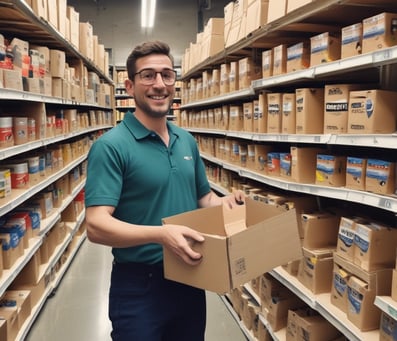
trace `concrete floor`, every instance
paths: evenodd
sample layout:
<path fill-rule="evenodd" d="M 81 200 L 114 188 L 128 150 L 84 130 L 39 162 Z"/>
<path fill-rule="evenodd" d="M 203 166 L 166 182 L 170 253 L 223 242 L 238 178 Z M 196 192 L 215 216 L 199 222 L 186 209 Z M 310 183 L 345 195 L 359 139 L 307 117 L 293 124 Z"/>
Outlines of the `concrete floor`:
<path fill-rule="evenodd" d="M 46 341 L 50 340 L 63 341 L 89 341 L 93 340 L 100 341 L 110 340 L 110 323 L 107 316 L 107 307 L 109 279 L 112 256 L 109 248 L 93 244 L 86 240 L 80 249 L 54 295 L 47 300 L 43 309 L 31 329 L 26 339 L 28 341 Z M 213 293 L 207 292 L 208 319 L 206 334 L 206 341 L 246 341 L 247 339 L 219 296 Z"/>

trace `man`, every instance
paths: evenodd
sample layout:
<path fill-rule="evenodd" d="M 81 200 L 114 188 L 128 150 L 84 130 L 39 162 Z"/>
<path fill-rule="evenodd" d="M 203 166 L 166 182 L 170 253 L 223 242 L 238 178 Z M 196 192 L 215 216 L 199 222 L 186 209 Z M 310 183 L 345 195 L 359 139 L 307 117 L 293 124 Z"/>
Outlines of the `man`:
<path fill-rule="evenodd" d="M 90 241 L 111 246 L 114 257 L 109 298 L 109 315 L 112 322 L 112 340 L 133 341 L 204 341 L 206 317 L 205 291 L 164 279 L 162 247 L 170 249 L 189 265 L 195 266 L 200 263 L 202 255 L 194 251 L 189 245 L 189 241 L 205 242 L 201 234 L 187 226 L 171 225 L 161 225 L 162 218 L 202 207 L 207 207 L 224 204 L 231 208 L 245 200 L 242 191 L 221 198 L 211 191 L 195 139 L 187 132 L 169 122 L 166 117 L 172 104 L 175 91 L 176 73 L 173 68 L 173 58 L 168 45 L 161 42 L 147 42 L 136 47 L 127 59 L 128 80 L 124 81 L 127 93 L 135 98 L 136 112 L 126 114 L 124 120 L 97 140 L 91 148 L 88 158 L 87 180 L 85 189 L 86 205 L 87 235 Z"/>

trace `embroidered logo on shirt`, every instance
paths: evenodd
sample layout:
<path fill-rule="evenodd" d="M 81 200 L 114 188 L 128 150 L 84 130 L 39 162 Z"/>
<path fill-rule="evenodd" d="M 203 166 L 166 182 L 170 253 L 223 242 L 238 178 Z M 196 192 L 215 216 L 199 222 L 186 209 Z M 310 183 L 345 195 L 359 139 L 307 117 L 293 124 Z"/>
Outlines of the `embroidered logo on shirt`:
<path fill-rule="evenodd" d="M 193 159 L 192 156 L 184 156 L 184 158 L 183 156 L 184 160 L 192 160 Z"/>

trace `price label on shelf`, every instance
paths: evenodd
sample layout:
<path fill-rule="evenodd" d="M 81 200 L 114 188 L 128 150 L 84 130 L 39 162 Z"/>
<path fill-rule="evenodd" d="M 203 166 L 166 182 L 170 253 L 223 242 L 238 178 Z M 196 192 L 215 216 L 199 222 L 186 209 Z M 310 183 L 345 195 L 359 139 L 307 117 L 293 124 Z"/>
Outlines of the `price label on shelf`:
<path fill-rule="evenodd" d="M 375 52 L 373 55 L 373 62 L 376 63 L 387 61 L 391 59 L 392 57 L 392 51 L 389 49 L 385 49 L 387 50 L 378 51 L 380 52 Z"/>
<path fill-rule="evenodd" d="M 281 134 L 282 135 L 277 135 L 279 141 L 284 142 L 288 142 L 289 140 L 289 135 Z"/>
<path fill-rule="evenodd" d="M 397 320 L 397 310 L 393 307 L 389 305 L 387 307 L 387 313 L 392 317 Z"/>
<path fill-rule="evenodd" d="M 384 198 L 380 198 L 379 200 L 379 204 L 378 204 L 380 208 L 383 208 L 388 210 L 392 210 L 393 206 L 393 202 L 392 199 Z"/>

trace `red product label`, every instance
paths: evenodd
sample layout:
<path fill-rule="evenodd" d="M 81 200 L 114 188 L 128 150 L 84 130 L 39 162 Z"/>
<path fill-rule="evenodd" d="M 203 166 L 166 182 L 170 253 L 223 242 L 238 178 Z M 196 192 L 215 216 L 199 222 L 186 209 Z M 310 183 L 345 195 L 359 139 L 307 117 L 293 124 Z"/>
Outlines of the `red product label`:
<path fill-rule="evenodd" d="M 12 128 L 10 127 L 3 127 L 5 128 L 0 128 L 0 144 L 9 143 L 13 140 L 13 135 Z"/>
<path fill-rule="evenodd" d="M 28 186 L 29 180 L 29 174 L 27 173 L 11 173 L 11 187 L 14 188 L 25 188 Z"/>

